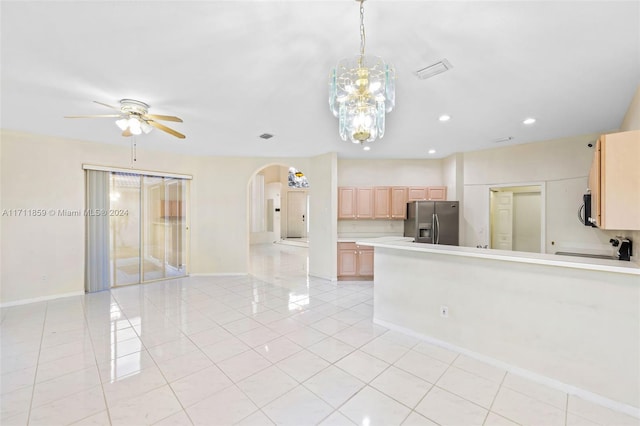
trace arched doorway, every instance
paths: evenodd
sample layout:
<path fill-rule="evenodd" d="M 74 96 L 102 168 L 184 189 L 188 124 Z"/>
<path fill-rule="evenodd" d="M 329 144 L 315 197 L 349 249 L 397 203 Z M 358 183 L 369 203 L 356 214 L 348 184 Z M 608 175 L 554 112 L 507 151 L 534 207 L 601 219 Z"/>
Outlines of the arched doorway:
<path fill-rule="evenodd" d="M 306 275 L 308 271 L 309 192 L 309 183 L 304 173 L 295 167 L 281 164 L 273 164 L 264 167 L 254 173 L 248 185 L 249 270 L 252 274 L 262 277 L 277 275 L 277 270 L 294 268 L 302 274 Z"/>

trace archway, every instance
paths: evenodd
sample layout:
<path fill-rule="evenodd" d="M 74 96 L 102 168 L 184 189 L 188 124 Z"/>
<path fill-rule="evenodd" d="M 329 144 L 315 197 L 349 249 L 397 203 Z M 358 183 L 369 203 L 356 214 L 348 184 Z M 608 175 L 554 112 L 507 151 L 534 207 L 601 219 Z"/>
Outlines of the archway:
<path fill-rule="evenodd" d="M 274 273 L 273 269 L 279 267 L 277 262 L 284 262 L 279 266 L 284 267 L 285 257 L 293 261 L 298 269 L 304 269 L 305 276 L 308 271 L 309 191 L 309 183 L 303 171 L 289 165 L 278 163 L 264 166 L 253 174 L 247 186 L 249 271 L 255 275 Z M 297 247 L 287 251 L 282 245 Z"/>

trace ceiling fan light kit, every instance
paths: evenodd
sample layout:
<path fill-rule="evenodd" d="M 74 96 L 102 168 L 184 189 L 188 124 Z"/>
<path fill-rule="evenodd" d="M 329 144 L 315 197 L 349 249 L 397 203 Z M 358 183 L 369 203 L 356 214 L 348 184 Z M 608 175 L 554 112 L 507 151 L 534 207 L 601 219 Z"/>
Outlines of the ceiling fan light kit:
<path fill-rule="evenodd" d="M 365 55 L 364 0 L 357 0 L 360 4 L 360 54 L 355 57 L 340 60 L 335 68 L 331 70 L 329 84 L 330 88 L 329 99 L 329 105 L 333 115 L 339 119 L 339 133 L 343 141 L 349 140 L 354 143 L 360 144 L 373 141 L 384 136 L 385 130 L 385 119 L 386 113 L 391 112 L 395 106 L 395 70 L 393 66 L 384 62 L 383 58 Z"/>
<path fill-rule="evenodd" d="M 93 102 L 118 111 L 120 114 L 87 115 L 81 116 L 68 116 L 65 118 L 118 118 L 115 122 L 116 126 L 122 130 L 122 136 L 127 137 L 144 133 L 148 134 L 154 127 L 181 139 L 185 139 L 185 135 L 174 130 L 156 121 L 156 120 L 178 122 L 184 122 L 180 117 L 163 115 L 149 114 L 149 105 L 143 102 L 131 99 L 120 99 L 120 108 L 96 101 Z"/>

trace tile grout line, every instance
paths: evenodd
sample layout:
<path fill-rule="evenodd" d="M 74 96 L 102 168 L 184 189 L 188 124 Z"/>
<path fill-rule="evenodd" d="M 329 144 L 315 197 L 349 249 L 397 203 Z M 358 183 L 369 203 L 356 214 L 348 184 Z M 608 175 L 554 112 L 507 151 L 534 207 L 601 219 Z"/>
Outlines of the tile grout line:
<path fill-rule="evenodd" d="M 568 426 L 568 422 L 569 406 L 569 393 L 565 394 L 565 426 Z"/>
<path fill-rule="evenodd" d="M 492 408 L 503 385 L 505 380 L 508 373 L 506 370 L 500 382 L 497 390 L 494 396 L 493 397 L 488 409 L 487 414 L 486 414 L 482 424 L 485 425 L 487 421 L 489 416 L 492 412 Z"/>
<path fill-rule="evenodd" d="M 35 372 L 34 371 L 33 386 L 28 411 L 27 420 L 27 424 L 29 424 L 31 420 L 31 412 L 33 408 L 33 401 L 35 393 L 37 382 L 38 372 L 40 363 L 39 363 L 42 350 L 42 346 L 44 338 L 44 333 L 49 307 L 49 302 L 46 302 L 44 316 L 42 324 L 42 329 L 40 338 L 40 342 L 38 350 L 38 356 L 37 356 Z"/>
<path fill-rule="evenodd" d="M 95 347 L 93 339 L 93 334 L 89 325 L 86 306 L 84 302 L 83 305 L 84 321 L 87 327 L 90 343 L 91 341 L 91 347 L 98 376 L 100 383 L 100 387 L 102 391 L 102 395 L 108 420 L 110 425 L 114 424 L 113 423 L 111 417 L 111 413 L 107 402 L 106 395 L 104 388 L 103 380 L 98 365 L 98 361 L 96 355 Z M 120 304 L 118 303 L 116 299 L 112 297 L 110 289 L 109 292 L 109 298 L 115 302 L 118 306 L 121 311 L 122 311 Z M 127 321 L 130 325 L 130 323 L 127 316 Z M 133 329 L 135 334 L 135 329 L 131 328 Z M 85 300 L 83 297 L 83 302 Z"/>
<path fill-rule="evenodd" d="M 194 424 L 194 423 L 180 400 L 177 396 L 169 381 L 160 367 L 156 359 L 151 354 L 148 347 L 142 339 L 142 337 L 132 325 L 133 329 L 141 343 L 141 347 L 148 353 L 155 366 L 164 380 L 165 384 L 154 387 L 136 396 L 141 396 L 161 388 L 166 385 L 170 389 L 176 400 L 191 423 Z M 169 318 L 166 314 L 166 309 L 161 309 L 149 298 L 144 295 L 142 296 L 149 301 L 154 307 L 163 312 L 162 314 L 164 318 Z M 201 349 L 180 329 L 181 337 L 184 337 L 188 339 L 199 349 Z M 176 414 L 177 412 L 169 415 L 162 419 L 159 419 L 156 423 L 161 421 Z M 114 296 L 114 299 L 119 307 L 121 312 L 124 312 L 120 304 Z M 172 342 L 179 339 L 176 339 L 169 342 L 164 342 L 154 346 L 157 346 Z M 107 410 L 110 416 L 110 410 L 107 404 Z M 203 353 L 203 355 L 207 355 Z M 179 378 L 175 380 L 181 379 Z M 128 314 L 127 319 L 128 321 Z"/>

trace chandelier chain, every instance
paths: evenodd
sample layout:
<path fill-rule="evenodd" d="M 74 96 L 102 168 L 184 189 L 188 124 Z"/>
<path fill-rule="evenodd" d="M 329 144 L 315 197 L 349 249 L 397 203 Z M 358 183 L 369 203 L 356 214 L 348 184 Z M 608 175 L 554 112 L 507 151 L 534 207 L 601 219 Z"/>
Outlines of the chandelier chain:
<path fill-rule="evenodd" d="M 360 0 L 360 36 L 361 40 L 360 47 L 360 52 L 361 56 L 364 56 L 365 50 L 365 46 L 366 38 L 365 34 L 364 17 L 364 0 Z"/>

